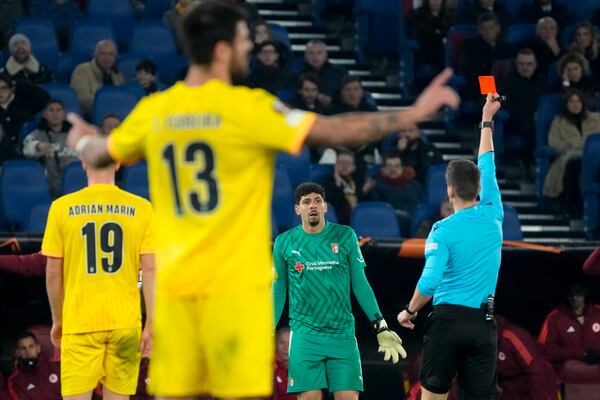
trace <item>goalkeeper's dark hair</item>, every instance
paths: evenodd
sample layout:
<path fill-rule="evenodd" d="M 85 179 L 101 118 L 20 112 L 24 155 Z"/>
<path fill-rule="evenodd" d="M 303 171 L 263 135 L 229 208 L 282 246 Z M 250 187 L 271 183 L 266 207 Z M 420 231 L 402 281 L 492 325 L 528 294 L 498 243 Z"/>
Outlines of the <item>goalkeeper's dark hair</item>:
<path fill-rule="evenodd" d="M 312 193 L 319 194 L 326 202 L 325 192 L 324 188 L 320 185 L 316 183 L 312 182 L 306 182 L 301 184 L 296 188 L 294 192 L 294 196 L 295 204 L 298 206 L 302 197 Z"/>
<path fill-rule="evenodd" d="M 206 0 L 195 6 L 184 15 L 182 25 L 185 52 L 191 63 L 201 65 L 209 65 L 212 63 L 214 50 L 217 44 L 224 41 L 232 45 L 236 36 L 237 24 L 241 21 L 247 21 L 241 10 L 234 4 L 227 2 L 212 0 Z"/>
<path fill-rule="evenodd" d="M 464 201 L 475 201 L 480 191 L 480 171 L 476 164 L 469 160 L 454 160 L 448 165 L 445 176 L 447 185 L 453 187 L 457 196 Z"/>

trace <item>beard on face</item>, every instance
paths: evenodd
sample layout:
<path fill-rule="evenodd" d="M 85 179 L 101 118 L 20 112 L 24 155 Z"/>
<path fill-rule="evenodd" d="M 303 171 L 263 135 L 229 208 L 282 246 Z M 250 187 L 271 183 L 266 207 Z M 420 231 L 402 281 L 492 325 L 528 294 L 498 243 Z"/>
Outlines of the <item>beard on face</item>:
<path fill-rule="evenodd" d="M 242 60 L 241 57 L 238 57 L 234 54 L 231 60 L 229 68 L 231 76 L 233 80 L 241 80 L 245 78 L 248 74 L 248 68 L 246 60 Z"/>

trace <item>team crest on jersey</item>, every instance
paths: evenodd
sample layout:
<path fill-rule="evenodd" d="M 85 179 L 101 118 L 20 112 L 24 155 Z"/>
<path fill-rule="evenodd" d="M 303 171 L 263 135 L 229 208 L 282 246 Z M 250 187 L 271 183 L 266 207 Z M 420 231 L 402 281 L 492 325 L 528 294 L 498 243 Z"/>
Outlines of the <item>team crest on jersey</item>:
<path fill-rule="evenodd" d="M 53 384 L 58 382 L 58 376 L 56 374 L 52 373 L 49 377 L 49 379 L 48 377 L 50 383 L 54 383 Z"/>
<path fill-rule="evenodd" d="M 290 376 L 288 382 L 290 387 L 294 386 L 294 379 L 291 377 Z"/>
<path fill-rule="evenodd" d="M 500 361 L 504 361 L 506 360 L 506 356 L 505 353 L 501 352 L 499 352 L 498 355 L 498 357 Z"/>
<path fill-rule="evenodd" d="M 330 244 L 331 249 L 334 254 L 337 254 L 339 250 L 339 248 L 338 243 L 334 243 Z"/>
<path fill-rule="evenodd" d="M 596 333 L 600 332 L 600 325 L 599 323 L 595 323 L 592 325 L 592 329 L 594 333 Z"/>

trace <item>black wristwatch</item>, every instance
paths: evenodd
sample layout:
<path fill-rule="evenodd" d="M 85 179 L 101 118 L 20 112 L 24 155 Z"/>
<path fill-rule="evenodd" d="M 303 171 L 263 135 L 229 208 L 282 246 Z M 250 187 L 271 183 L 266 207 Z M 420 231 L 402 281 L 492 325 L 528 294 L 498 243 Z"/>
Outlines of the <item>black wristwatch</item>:
<path fill-rule="evenodd" d="M 417 311 L 414 312 L 409 309 L 409 305 L 411 304 L 406 304 L 405 308 L 404 309 L 408 314 L 412 316 L 417 314 Z"/>
<path fill-rule="evenodd" d="M 479 124 L 479 130 L 481 130 L 485 128 L 489 128 L 493 130 L 494 128 L 494 122 L 492 121 L 481 121 Z"/>

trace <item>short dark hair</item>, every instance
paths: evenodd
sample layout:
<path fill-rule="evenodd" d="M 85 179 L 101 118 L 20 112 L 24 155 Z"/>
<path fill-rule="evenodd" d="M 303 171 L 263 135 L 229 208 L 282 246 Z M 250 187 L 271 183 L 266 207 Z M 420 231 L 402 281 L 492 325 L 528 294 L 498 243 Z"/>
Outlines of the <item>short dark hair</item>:
<path fill-rule="evenodd" d="M 347 85 L 351 83 L 356 82 L 360 84 L 362 88 L 362 80 L 357 76 L 347 75 L 342 78 L 340 89 L 342 89 Z"/>
<path fill-rule="evenodd" d="M 60 100 L 55 98 L 51 98 L 46 104 L 45 108 L 48 108 L 50 105 L 55 104 L 59 104 L 63 109 L 65 108 L 63 102 Z"/>
<path fill-rule="evenodd" d="M 312 83 L 318 87 L 316 88 L 320 88 L 319 80 L 318 76 L 314 73 L 310 72 L 305 72 L 307 73 L 302 73 L 298 78 L 298 88 L 301 89 L 306 81 Z"/>
<path fill-rule="evenodd" d="M 5 82 L 8 88 L 13 89 L 14 87 L 14 82 L 10 76 L 4 73 L 0 73 L 0 81 L 1 81 Z"/>
<path fill-rule="evenodd" d="M 237 24 L 241 21 L 246 21 L 245 16 L 238 7 L 231 3 L 214 0 L 207 0 L 194 7 L 184 16 L 182 24 L 182 29 L 184 40 L 184 48 L 187 56 L 191 63 L 201 65 L 209 65 L 213 60 L 213 52 L 218 42 L 225 41 L 232 45 L 236 36 Z"/>
<path fill-rule="evenodd" d="M 483 12 L 479 17 L 477 23 L 478 27 L 484 23 L 492 21 L 496 23 L 495 24 L 499 25 L 499 21 L 495 14 L 491 12 Z"/>
<path fill-rule="evenodd" d="M 136 72 L 139 71 L 144 71 L 153 75 L 156 75 L 157 68 L 155 63 L 150 60 L 146 59 L 142 59 L 137 63 L 135 68 Z"/>
<path fill-rule="evenodd" d="M 397 149 L 391 149 L 387 151 L 386 151 L 383 156 L 383 161 L 384 165 L 385 163 L 388 159 L 399 158 L 403 164 L 402 155 L 402 153 Z"/>
<path fill-rule="evenodd" d="M 354 152 L 345 148 L 338 148 L 336 151 L 336 159 L 343 155 L 347 155 L 352 157 L 354 160 L 356 157 L 356 156 Z"/>
<path fill-rule="evenodd" d="M 522 48 L 518 51 L 517 56 L 520 55 L 533 55 L 535 58 L 535 52 L 530 48 L 524 47 L 526 48 Z"/>
<path fill-rule="evenodd" d="M 17 343 L 22 340 L 27 338 L 31 338 L 35 341 L 34 342 L 38 343 L 37 337 L 30 331 L 28 330 L 23 332 L 18 336 L 17 341 Z"/>
<path fill-rule="evenodd" d="M 255 46 L 256 53 L 260 52 L 264 47 L 268 46 L 272 46 L 279 55 L 280 51 L 280 50 L 276 42 L 275 42 L 271 40 L 266 40 L 260 43 Z"/>
<path fill-rule="evenodd" d="M 479 193 L 480 187 L 480 171 L 476 164 L 469 160 L 455 160 L 450 162 L 447 168 L 445 176 L 447 185 L 453 187 L 456 193 L 459 198 L 466 201 L 474 201 Z"/>
<path fill-rule="evenodd" d="M 294 196 L 295 204 L 298 205 L 302 197 L 312 193 L 320 194 L 324 201 L 326 200 L 324 188 L 320 185 L 316 183 L 312 182 L 306 182 L 299 185 L 294 191 Z"/>

